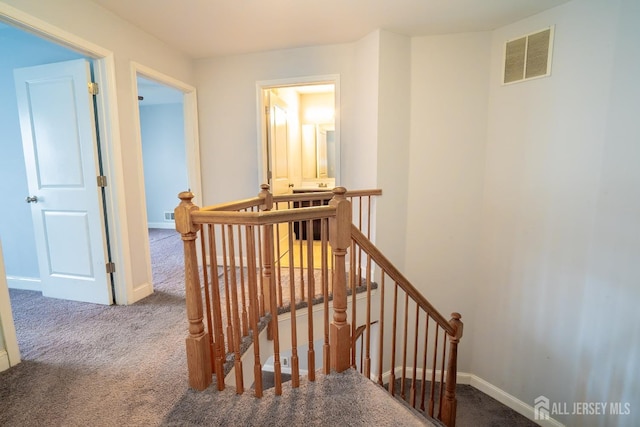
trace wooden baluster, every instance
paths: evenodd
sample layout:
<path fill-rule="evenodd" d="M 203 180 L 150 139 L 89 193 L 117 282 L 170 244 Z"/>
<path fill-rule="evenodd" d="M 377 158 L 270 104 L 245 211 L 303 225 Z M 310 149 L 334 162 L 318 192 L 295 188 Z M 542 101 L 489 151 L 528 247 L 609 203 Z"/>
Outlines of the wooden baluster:
<path fill-rule="evenodd" d="M 367 206 L 367 238 L 371 240 L 371 196 L 367 196 L 367 201 L 368 199 Z"/>
<path fill-rule="evenodd" d="M 298 229 L 299 229 L 299 239 L 298 244 L 299 263 L 300 291 L 301 299 L 304 300 L 306 294 L 305 289 L 305 277 L 304 273 L 303 252 L 303 230 L 306 224 L 306 221 L 300 221 Z"/>
<path fill-rule="evenodd" d="M 227 353 L 234 353 L 233 338 L 232 315 L 231 304 L 231 294 L 229 274 L 227 242 L 224 226 L 220 225 L 221 234 L 220 232 L 222 247 L 223 273 L 225 295 L 226 317 L 226 322 L 227 326 L 226 329 Z"/>
<path fill-rule="evenodd" d="M 273 314 L 271 297 L 272 275 L 273 251 L 273 225 L 267 225 L 263 227 L 262 252 L 263 252 L 262 261 L 262 275 L 263 285 L 262 292 L 264 303 L 263 302 L 264 311 L 270 310 Z M 263 199 L 263 203 L 261 206 L 262 211 L 269 211 L 273 209 L 273 197 L 269 190 L 269 185 L 262 183 L 259 197 Z M 273 339 L 273 330 L 274 322 L 272 318 L 268 325 L 267 334 L 268 339 Z M 279 363 L 279 359 L 275 362 Z"/>
<path fill-rule="evenodd" d="M 271 338 L 273 340 L 274 354 L 274 371 L 275 393 L 277 395 L 282 395 L 282 381 L 280 355 L 279 344 L 279 335 L 278 314 L 276 296 L 276 291 L 275 276 L 271 273 L 268 277 L 269 281 L 268 289 L 269 301 L 270 305 L 269 308 L 271 316 L 270 326 Z M 264 243 L 273 249 L 274 226 L 270 224 L 265 227 Z M 272 265 L 273 257 L 273 252 L 271 252 L 271 261 L 266 262 Z"/>
<path fill-rule="evenodd" d="M 425 412 L 425 404 L 426 382 L 427 360 L 428 347 L 429 327 L 429 319 L 430 317 L 428 313 L 426 313 L 425 328 L 425 338 L 424 343 L 423 362 L 422 374 L 421 395 L 421 402 L 420 409 Z"/>
<path fill-rule="evenodd" d="M 394 294 L 393 317 L 392 330 L 391 339 L 392 337 L 391 354 L 391 370 L 389 384 L 389 391 L 392 396 L 396 395 L 395 394 L 395 370 L 396 348 L 397 322 L 397 311 L 398 289 L 398 283 L 395 281 Z"/>
<path fill-rule="evenodd" d="M 350 265 L 349 284 L 351 292 L 351 330 L 351 335 L 355 338 L 357 329 L 356 308 L 356 295 L 357 297 L 356 289 L 357 271 L 356 260 L 357 246 L 353 239 L 351 243 L 350 260 Z M 356 350 L 354 346 L 351 352 L 351 366 L 355 368 L 356 366 Z"/>
<path fill-rule="evenodd" d="M 313 221 L 307 221 L 307 267 L 308 281 L 307 279 L 308 299 L 308 377 L 309 381 L 315 381 L 315 355 L 314 344 L 313 321 L 313 306 L 315 295 L 314 259 L 313 248 Z"/>
<path fill-rule="evenodd" d="M 211 358 L 208 334 L 205 330 L 203 320 L 203 308 L 198 269 L 198 264 L 195 241 L 199 227 L 191 221 L 191 212 L 200 209 L 192 203 L 193 193 L 189 192 L 181 192 L 178 197 L 181 201 L 174 211 L 176 229 L 181 235 L 184 247 L 186 306 L 189 325 L 189 331 L 186 341 L 187 362 L 190 387 L 199 390 L 205 390 L 212 382 Z"/>
<path fill-rule="evenodd" d="M 210 286 L 206 261 L 206 235 L 204 232 L 205 227 L 201 224 L 199 227 L 201 248 L 200 246 L 201 259 L 203 260 L 203 284 L 205 299 L 206 316 L 207 324 L 207 329 L 209 336 L 210 354 L 212 355 L 211 360 L 213 374 L 215 372 L 215 353 L 214 338 L 212 316 L 212 310 L 210 292 Z"/>
<path fill-rule="evenodd" d="M 453 312 L 450 324 L 454 327 L 455 335 L 449 337 L 450 346 L 447 370 L 446 388 L 441 417 L 442 422 L 449 427 L 455 427 L 456 413 L 457 406 L 456 391 L 457 361 L 457 347 L 463 333 L 463 323 L 460 314 Z"/>
<path fill-rule="evenodd" d="M 321 226 L 321 275 L 323 294 L 324 314 L 324 334 L 323 357 L 323 370 L 324 374 L 330 374 L 330 356 L 329 333 L 329 299 L 328 266 L 328 250 L 327 245 L 328 223 L 328 219 L 322 219 Z"/>
<path fill-rule="evenodd" d="M 445 385 L 444 382 L 445 360 L 447 343 L 447 334 L 445 333 L 442 338 L 443 343 L 441 364 L 440 367 L 440 372 L 439 395 L 439 399 L 438 418 L 441 418 L 443 414 L 442 410 L 443 402 L 443 394 Z"/>
<path fill-rule="evenodd" d="M 247 261 L 248 275 L 248 290 L 250 303 L 249 306 L 249 315 L 251 326 L 253 333 L 254 361 L 254 388 L 256 397 L 263 397 L 262 370 L 260 356 L 260 345 L 258 324 L 259 312 L 259 307 L 257 291 L 257 274 L 256 265 L 255 242 L 255 231 L 254 226 L 246 226 Z"/>
<path fill-rule="evenodd" d="M 212 283 L 211 293 L 212 295 L 214 326 L 215 336 L 216 336 L 214 358 L 218 390 L 223 391 L 225 386 L 224 381 L 225 343 L 223 328 L 222 313 L 219 282 L 217 258 L 217 249 L 215 233 L 215 227 L 212 223 L 208 225 L 209 243 L 210 264 Z"/>
<path fill-rule="evenodd" d="M 246 302 L 247 302 L 246 296 L 245 285 L 245 272 L 244 265 L 243 248 L 242 241 L 243 243 L 242 232 L 240 225 L 237 229 L 238 233 L 238 244 L 239 254 L 238 254 L 240 266 L 240 281 L 239 283 L 241 291 L 242 315 L 241 319 L 242 323 L 242 336 L 249 336 L 249 322 Z"/>
<path fill-rule="evenodd" d="M 414 342 L 413 365 L 412 382 L 410 392 L 410 405 L 415 408 L 416 390 L 417 355 L 418 351 L 418 338 L 419 316 L 419 306 L 416 302 L 415 322 L 414 333 Z"/>
<path fill-rule="evenodd" d="M 372 263 L 371 256 L 367 254 L 366 275 L 366 321 L 365 325 L 366 341 L 364 341 L 364 361 L 363 368 L 364 374 L 368 379 L 371 375 L 370 359 L 371 335 L 371 272 L 372 268 L 371 261 Z"/>
<path fill-rule="evenodd" d="M 439 326 L 436 322 L 436 324 L 433 355 L 432 368 L 430 391 L 429 407 L 428 410 L 429 416 L 434 417 L 434 410 L 435 388 L 435 381 L 437 358 L 438 335 L 439 331 Z"/>
<path fill-rule="evenodd" d="M 401 397 L 405 400 L 406 367 L 407 363 L 407 350 L 408 328 L 408 295 L 409 294 L 405 293 L 404 318 L 403 351 L 402 371 L 401 380 Z"/>
<path fill-rule="evenodd" d="M 263 294 L 265 284 L 264 283 L 262 271 L 263 261 L 263 251 L 260 249 L 263 248 L 262 243 L 262 227 L 257 228 L 257 233 L 258 261 L 258 265 L 256 268 L 261 270 L 257 272 L 259 281 L 258 284 L 258 297 L 259 311 L 260 317 L 265 316 L 265 309 L 264 292 Z"/>
<path fill-rule="evenodd" d="M 358 256 L 358 285 L 359 287 L 362 281 L 362 252 L 363 254 L 362 248 L 359 248 L 357 256 Z M 358 197 L 358 203 L 359 209 L 358 207 L 359 222 L 358 220 L 359 226 L 359 230 L 361 231 L 363 230 L 363 226 L 362 203 L 362 197 Z"/>
<path fill-rule="evenodd" d="M 383 270 L 381 273 L 381 279 L 380 288 L 381 292 L 380 299 L 379 332 L 378 349 L 379 352 L 378 357 L 378 380 L 377 382 L 381 387 L 383 384 L 382 374 L 383 370 L 383 351 L 384 325 L 384 316 L 385 294 L 385 273 Z"/>
<path fill-rule="evenodd" d="M 280 224 L 277 224 L 275 227 L 276 238 L 274 239 L 275 243 L 274 255 L 275 254 L 274 260 L 274 264 L 277 288 L 277 306 L 281 307 L 284 305 L 282 293 L 282 279 L 281 262 L 282 252 L 281 247 Z M 275 205 L 276 209 L 274 210 L 279 210 L 279 205 L 277 202 Z"/>
<path fill-rule="evenodd" d="M 241 355 L 240 351 L 242 341 L 240 319 L 240 311 L 237 288 L 238 288 L 236 272 L 235 257 L 235 249 L 233 225 L 227 225 L 230 272 L 230 284 L 232 304 L 232 312 L 230 313 L 233 335 L 234 364 L 236 381 L 236 393 L 241 395 L 244 391 L 242 365 Z"/>
<path fill-rule="evenodd" d="M 288 256 L 289 258 L 289 273 L 290 277 L 289 284 L 290 297 L 291 327 L 292 353 L 291 365 L 292 373 L 292 388 L 298 388 L 300 383 L 299 378 L 299 359 L 297 349 L 297 327 L 296 304 L 295 279 L 294 254 L 292 250 L 289 250 Z M 289 234 L 288 238 L 289 242 L 289 247 L 293 249 L 293 228 L 292 223 L 288 223 L 289 230 Z"/>
<path fill-rule="evenodd" d="M 331 369 L 337 372 L 342 372 L 349 368 L 349 354 L 351 350 L 351 342 L 350 327 L 348 323 L 346 314 L 347 304 L 346 285 L 347 287 L 345 258 L 351 239 L 351 203 L 345 198 L 346 188 L 338 187 L 333 190 L 334 195 L 329 204 L 336 209 L 336 216 L 330 219 L 330 241 L 335 260 L 334 285 L 334 312 L 330 335 Z"/>

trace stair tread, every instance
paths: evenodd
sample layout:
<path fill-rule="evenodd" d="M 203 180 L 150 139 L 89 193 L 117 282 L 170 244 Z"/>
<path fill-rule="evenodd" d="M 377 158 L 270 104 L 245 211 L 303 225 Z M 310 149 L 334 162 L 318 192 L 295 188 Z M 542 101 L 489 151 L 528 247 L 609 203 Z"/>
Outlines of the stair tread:
<path fill-rule="evenodd" d="M 189 420 L 189 414 L 175 414 L 182 422 L 213 425 L 241 425 L 245 426 L 280 425 L 330 425 L 375 426 L 396 425 L 400 422 L 404 426 L 437 426 L 423 417 L 422 417 L 392 397 L 383 389 L 354 370 L 350 369 L 340 374 L 320 375 L 314 382 L 302 381 L 299 388 L 293 389 L 289 383 L 283 384 L 281 396 L 276 396 L 274 389 L 266 390 L 262 399 L 255 398 L 250 390 L 239 396 L 231 386 L 219 393 L 213 385 L 204 392 L 188 394 L 185 398 L 193 399 L 193 405 L 209 404 L 212 408 L 206 415 L 207 419 Z"/>

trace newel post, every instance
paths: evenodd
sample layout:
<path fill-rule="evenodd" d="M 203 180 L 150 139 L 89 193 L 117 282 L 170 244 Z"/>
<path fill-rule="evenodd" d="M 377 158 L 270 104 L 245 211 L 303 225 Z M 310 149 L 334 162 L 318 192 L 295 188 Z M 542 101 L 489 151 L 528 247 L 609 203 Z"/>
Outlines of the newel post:
<path fill-rule="evenodd" d="M 458 344 L 463 333 L 463 321 L 462 323 L 460 313 L 454 312 L 449 323 L 455 329 L 455 334 L 449 336 L 450 347 L 449 352 L 445 393 L 443 403 L 442 411 L 440 415 L 440 419 L 447 427 L 455 427 L 457 401 L 456 396 L 457 359 L 457 354 Z"/>
<path fill-rule="evenodd" d="M 351 231 L 352 217 L 351 202 L 345 198 L 346 189 L 342 187 L 337 187 L 333 190 L 334 196 L 328 204 L 336 209 L 336 216 L 329 219 L 329 240 L 334 257 L 333 298 L 334 314 L 330 329 L 330 359 L 331 369 L 337 372 L 342 372 L 350 367 L 350 357 L 351 345 L 350 326 L 347 321 L 347 289 L 346 266 L 346 254 L 351 242 Z"/>
<path fill-rule="evenodd" d="M 271 311 L 271 279 L 272 271 L 273 249 L 273 243 L 272 239 L 273 233 L 273 225 L 268 225 L 263 227 L 262 252 L 262 264 L 261 268 L 262 274 L 262 288 L 260 304 L 260 315 L 263 316 L 266 311 Z M 273 208 L 273 197 L 268 184 L 262 184 L 258 197 L 264 200 L 260 206 L 261 211 L 271 211 Z M 268 334 L 271 335 L 271 324 L 270 322 Z"/>
<path fill-rule="evenodd" d="M 211 355 L 209 335 L 205 330 L 203 319 L 203 307 L 196 248 L 196 240 L 199 227 L 191 222 L 191 212 L 200 209 L 191 202 L 195 194 L 188 192 L 181 192 L 178 196 L 181 200 L 180 204 L 174 210 L 176 229 L 181 235 L 184 245 L 185 279 L 187 316 L 189 324 L 188 333 L 186 340 L 186 348 L 189 379 L 189 384 L 193 389 L 204 390 L 212 383 Z"/>

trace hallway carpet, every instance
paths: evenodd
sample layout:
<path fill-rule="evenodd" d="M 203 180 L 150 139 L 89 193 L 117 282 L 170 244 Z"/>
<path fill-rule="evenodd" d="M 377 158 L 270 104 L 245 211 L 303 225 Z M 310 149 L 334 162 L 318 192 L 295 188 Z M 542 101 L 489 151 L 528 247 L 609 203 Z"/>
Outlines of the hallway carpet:
<path fill-rule="evenodd" d="M 46 298 L 33 291 L 10 290 L 10 295 L 23 362 L 0 374 L 0 426 L 237 426 L 335 425 L 372 426 L 396 425 L 400 419 L 403 425 L 429 425 L 426 421 L 387 396 L 380 388 L 353 371 L 321 377 L 314 383 L 303 382 L 299 390 L 284 386 L 284 396 L 278 397 L 268 390 L 263 399 L 256 399 L 249 393 L 239 396 L 231 388 L 219 393 L 213 386 L 203 392 L 196 392 L 188 388 L 184 341 L 187 333 L 182 266 L 181 243 L 177 234 L 170 229 L 152 233 L 151 240 L 155 294 L 129 306 L 105 306 Z"/>

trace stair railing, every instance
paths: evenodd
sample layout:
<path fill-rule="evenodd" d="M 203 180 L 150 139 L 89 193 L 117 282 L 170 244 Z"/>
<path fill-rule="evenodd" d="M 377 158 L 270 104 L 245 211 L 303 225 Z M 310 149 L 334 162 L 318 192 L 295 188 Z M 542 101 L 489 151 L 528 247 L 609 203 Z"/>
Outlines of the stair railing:
<path fill-rule="evenodd" d="M 389 393 L 408 401 L 411 406 L 441 420 L 446 426 L 455 426 L 456 403 L 457 347 L 462 336 L 463 326 L 460 313 L 452 313 L 452 319 L 447 321 L 433 306 L 357 227 L 351 226 L 351 257 L 353 262 L 350 277 L 350 285 L 352 289 L 360 282 L 366 283 L 366 310 L 365 321 L 359 328 L 355 322 L 358 312 L 352 311 L 353 337 L 359 337 L 359 346 L 354 338 L 351 360 L 353 366 L 366 376 L 386 387 Z M 374 314 L 372 294 L 375 289 L 379 294 L 379 312 Z M 362 264 L 356 260 L 363 254 L 365 260 Z M 390 340 L 390 345 L 383 345 Z M 374 359 L 377 366 L 372 366 Z"/>
<path fill-rule="evenodd" d="M 281 336 L 290 342 L 292 386 L 299 387 L 298 340 L 307 341 L 308 381 L 315 380 L 315 361 L 314 336 L 322 335 L 323 372 L 342 371 L 353 366 L 382 385 L 388 379 L 388 392 L 404 397 L 405 385 L 411 380 L 409 401 L 415 408 L 417 400 L 416 380 L 422 374 L 420 409 L 425 410 L 426 375 L 431 379 L 427 413 L 433 417 L 436 404 L 439 410 L 438 417 L 449 427 L 455 423 L 455 385 L 457 345 L 462 333 L 462 324 L 456 312 L 448 323 L 370 241 L 372 223 L 373 197 L 381 194 L 380 190 L 348 192 L 342 187 L 330 192 L 274 196 L 264 184 L 258 197 L 201 208 L 192 204 L 193 194 L 185 191 L 179 195 L 181 202 L 175 211 L 176 229 L 181 233 L 184 244 L 186 301 L 189 329 L 186 345 L 190 387 L 202 390 L 210 385 L 215 374 L 217 389 L 225 389 L 225 373 L 233 366 L 236 392 L 244 393 L 242 353 L 247 346 L 253 345 L 253 371 L 255 396 L 262 396 L 262 371 L 265 351 L 260 346 L 260 332 L 266 323 L 274 362 L 275 394 L 282 394 Z M 278 317 L 285 309 L 289 311 L 290 330 L 279 331 Z M 297 315 L 301 309 L 307 314 L 307 331 L 298 331 Z M 379 293 L 379 310 L 372 305 L 373 293 Z M 393 282 L 393 300 L 385 281 L 385 277 Z M 356 364 L 356 340 L 359 344 L 361 362 Z M 402 345 L 396 345 L 399 337 L 398 320 L 402 331 Z M 395 390 L 396 375 L 401 382 L 400 393 Z M 398 306 L 398 298 L 403 296 L 405 305 Z M 375 327 L 377 332 L 377 344 L 372 341 Z M 364 300 L 366 305 L 359 313 L 357 308 Z M 419 354 L 423 361 L 418 367 Z M 445 356 L 449 359 L 445 370 Z M 385 304 L 394 308 L 385 310 Z M 376 370 L 371 367 L 375 359 Z"/>
<path fill-rule="evenodd" d="M 261 379 L 262 361 L 258 337 L 266 315 L 268 317 L 275 361 L 276 393 L 281 394 L 281 370 L 279 353 L 278 304 L 276 289 L 281 287 L 283 280 L 277 286 L 273 268 L 274 264 L 282 272 L 286 267 L 289 271 L 290 304 L 294 323 L 296 307 L 303 304 L 309 312 L 308 356 L 310 367 L 314 366 L 314 331 L 312 323 L 314 303 L 318 298 L 325 303 L 325 319 L 329 318 L 327 309 L 330 298 L 334 314 L 331 322 L 324 321 L 324 370 L 341 372 L 349 367 L 350 337 L 350 326 L 346 321 L 347 295 L 345 257 L 350 243 L 351 205 L 346 190 L 340 187 L 335 189 L 328 205 L 275 210 L 273 197 L 265 184 L 257 197 L 239 201 L 201 208 L 192 204 L 193 194 L 185 191 L 179 195 L 181 202 L 175 211 L 176 228 L 181 234 L 184 245 L 186 302 L 189 331 L 186 342 L 190 387 L 201 390 L 209 386 L 215 373 L 218 390 L 224 389 L 225 364 L 228 358 L 234 362 L 236 392 L 244 392 L 242 359 L 243 347 L 248 339 L 253 342 L 255 385 L 256 395 L 262 395 Z M 312 234 L 315 220 L 319 222 L 322 233 L 320 243 L 322 258 L 321 278 L 315 278 L 313 240 L 307 239 L 307 255 L 305 260 L 301 250 L 296 256 L 293 241 L 293 227 L 296 223 Z M 288 230 L 286 254 L 275 254 L 277 230 Z M 306 286 L 301 293 L 299 285 L 303 270 L 306 274 Z M 293 271 L 297 255 L 302 265 L 300 272 Z M 314 369 L 309 368 L 308 380 L 314 380 Z M 331 271 L 327 262 L 329 250 L 332 254 Z M 288 259 L 288 266 L 282 266 L 285 255 Z M 298 333 L 294 333 L 292 340 L 296 341 Z"/>

